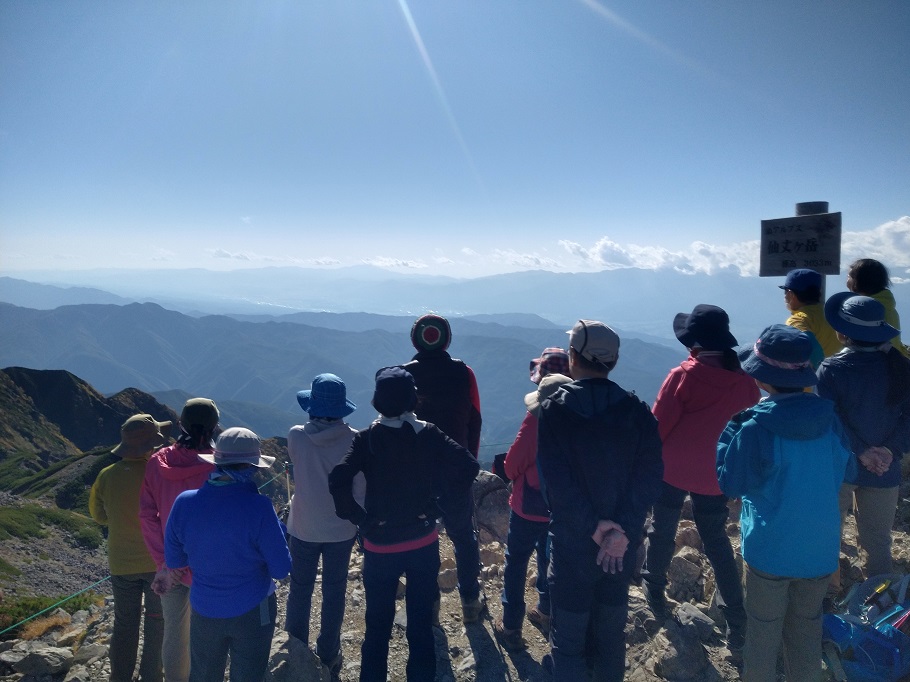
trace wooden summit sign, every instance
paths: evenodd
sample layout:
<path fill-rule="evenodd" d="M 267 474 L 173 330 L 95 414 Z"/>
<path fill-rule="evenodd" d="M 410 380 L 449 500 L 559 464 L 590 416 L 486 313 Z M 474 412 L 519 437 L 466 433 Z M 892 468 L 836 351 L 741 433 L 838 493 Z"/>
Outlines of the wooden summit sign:
<path fill-rule="evenodd" d="M 761 220 L 761 235 L 760 276 L 783 276 L 793 269 L 802 268 L 809 268 L 823 275 L 838 275 L 840 270 L 841 230 L 841 212 L 831 213 L 824 212 L 785 218 L 766 220 Z"/>

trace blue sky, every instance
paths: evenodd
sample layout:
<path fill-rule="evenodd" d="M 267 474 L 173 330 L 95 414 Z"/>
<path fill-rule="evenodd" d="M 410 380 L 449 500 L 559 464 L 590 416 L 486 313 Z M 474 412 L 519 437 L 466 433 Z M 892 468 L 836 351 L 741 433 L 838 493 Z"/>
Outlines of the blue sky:
<path fill-rule="evenodd" d="M 468 277 L 529 268 L 575 271 L 627 266 L 680 267 L 711 272 L 728 266 L 755 275 L 760 220 L 792 215 L 795 202 L 825 200 L 844 216 L 844 263 L 857 256 L 880 257 L 898 279 L 910 279 L 910 7 L 905 0 L 799 2 L 529 0 L 449 2 L 378 0 L 189 2 L 6 0 L 0 10 L 0 274 L 106 267 L 197 267 L 220 269 L 267 265 L 338 266 L 371 263 L 406 271 Z"/>

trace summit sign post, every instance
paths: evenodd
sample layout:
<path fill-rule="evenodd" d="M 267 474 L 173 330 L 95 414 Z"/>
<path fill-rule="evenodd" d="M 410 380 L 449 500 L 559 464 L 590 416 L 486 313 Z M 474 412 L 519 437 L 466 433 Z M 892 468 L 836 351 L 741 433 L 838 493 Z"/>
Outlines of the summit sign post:
<path fill-rule="evenodd" d="M 809 268 L 823 275 L 838 275 L 840 270 L 841 232 L 841 213 L 828 213 L 828 202 L 807 202 L 796 205 L 796 217 L 761 220 L 760 265 L 759 277 L 782 276 L 796 268 Z"/>

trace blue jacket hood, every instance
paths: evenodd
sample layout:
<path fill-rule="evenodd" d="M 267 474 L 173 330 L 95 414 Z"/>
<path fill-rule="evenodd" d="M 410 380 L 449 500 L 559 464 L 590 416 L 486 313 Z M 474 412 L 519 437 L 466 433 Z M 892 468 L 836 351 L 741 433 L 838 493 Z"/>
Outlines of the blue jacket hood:
<path fill-rule="evenodd" d="M 779 394 L 775 397 L 766 398 L 750 409 L 753 417 L 760 426 L 783 438 L 795 440 L 812 440 L 818 438 L 831 429 L 835 415 L 833 403 L 814 394 L 805 393 Z"/>

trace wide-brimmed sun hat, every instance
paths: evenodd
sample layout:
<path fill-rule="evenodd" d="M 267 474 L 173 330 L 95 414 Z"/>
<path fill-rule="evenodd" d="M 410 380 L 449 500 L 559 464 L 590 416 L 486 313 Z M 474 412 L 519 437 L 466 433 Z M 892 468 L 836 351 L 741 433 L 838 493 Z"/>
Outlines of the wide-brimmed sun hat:
<path fill-rule="evenodd" d="M 741 348 L 738 353 L 743 371 L 751 377 L 769 385 L 788 388 L 813 386 L 817 384 L 817 378 L 810 361 L 813 345 L 811 337 L 806 333 L 784 324 L 775 324 L 766 328 L 753 345 Z"/>
<path fill-rule="evenodd" d="M 710 351 L 721 351 L 735 347 L 739 344 L 729 329 L 729 318 L 725 310 L 719 307 L 707 304 L 698 304 L 691 313 L 678 313 L 675 317 L 673 323 L 674 332 L 678 340 L 688 348 L 698 347 Z"/>
<path fill-rule="evenodd" d="M 274 463 L 275 458 L 271 456 L 261 455 L 261 440 L 253 431 L 240 427 L 232 427 L 225 430 L 217 437 L 213 454 L 199 454 L 198 457 L 203 461 L 220 466 L 239 464 L 250 464 L 259 468 L 268 468 Z"/>
<path fill-rule="evenodd" d="M 346 398 L 346 384 L 337 376 L 330 373 L 323 373 L 314 378 L 310 389 L 297 392 L 297 400 L 303 410 L 313 417 L 340 418 L 347 416 L 356 410 L 356 405 Z"/>
<path fill-rule="evenodd" d="M 111 450 L 111 453 L 123 458 L 130 458 L 139 457 L 165 444 L 172 422 L 168 421 L 158 422 L 150 414 L 137 414 L 128 418 L 121 427 L 121 442 Z"/>
<path fill-rule="evenodd" d="M 834 330 L 855 341 L 875 343 L 883 343 L 898 335 L 900 331 L 885 321 L 885 308 L 880 302 L 870 297 L 858 295 L 848 291 L 834 294 L 826 301 L 824 311 L 826 320 Z"/>
<path fill-rule="evenodd" d="M 528 411 L 536 417 L 540 416 L 540 407 L 542 402 L 551 396 L 563 385 L 572 382 L 571 377 L 558 373 L 555 373 L 547 375 L 541 379 L 537 390 L 529 393 L 525 396 L 524 401 Z"/>

